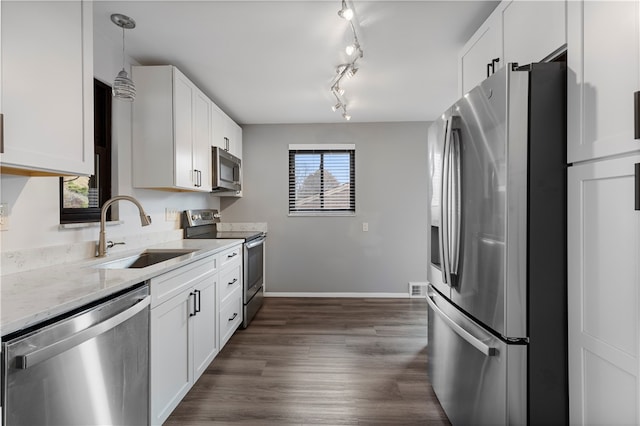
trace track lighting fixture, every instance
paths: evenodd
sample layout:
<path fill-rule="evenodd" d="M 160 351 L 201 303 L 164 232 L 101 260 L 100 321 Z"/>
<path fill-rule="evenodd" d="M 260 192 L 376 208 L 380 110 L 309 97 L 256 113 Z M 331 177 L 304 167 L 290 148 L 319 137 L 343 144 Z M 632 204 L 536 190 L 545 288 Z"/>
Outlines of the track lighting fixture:
<path fill-rule="evenodd" d="M 342 18 L 348 21 L 351 21 L 354 15 L 354 13 L 352 9 L 348 8 L 346 4 L 346 0 L 342 0 L 342 8 L 338 11 L 338 15 Z"/>
<path fill-rule="evenodd" d="M 332 106 L 332 111 L 342 110 L 342 115 L 345 120 L 350 120 L 351 116 L 347 112 L 346 102 L 343 100 L 344 90 L 340 86 L 341 81 L 345 76 L 349 78 L 353 77 L 359 71 L 355 64 L 364 55 L 358 39 L 354 23 L 355 15 L 353 9 L 347 6 L 347 0 L 341 0 L 341 8 L 338 12 L 339 16 L 348 21 L 353 37 L 353 43 L 347 46 L 345 50 L 348 55 L 353 58 L 347 63 L 342 64 L 336 67 L 336 76 L 333 81 L 330 89 L 336 99 L 336 104 Z"/>

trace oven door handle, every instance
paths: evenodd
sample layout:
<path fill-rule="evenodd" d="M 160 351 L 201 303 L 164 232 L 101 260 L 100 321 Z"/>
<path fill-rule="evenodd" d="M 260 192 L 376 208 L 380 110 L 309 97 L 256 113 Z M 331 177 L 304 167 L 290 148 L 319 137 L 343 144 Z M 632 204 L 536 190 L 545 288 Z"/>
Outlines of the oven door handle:
<path fill-rule="evenodd" d="M 251 249 L 260 245 L 264 244 L 264 242 L 266 239 L 266 237 L 260 237 L 260 238 L 253 240 L 247 243 L 245 243 L 245 247 L 248 249 Z"/>
<path fill-rule="evenodd" d="M 68 337 L 48 346 L 46 346 L 23 355 L 17 355 L 15 359 L 17 369 L 25 369 L 30 368 L 36 365 L 85 342 L 116 327 L 139 313 L 149 306 L 151 298 L 149 295 L 144 298 L 139 300 L 136 304 L 125 310 L 91 327 L 79 332 L 75 333 Z"/>

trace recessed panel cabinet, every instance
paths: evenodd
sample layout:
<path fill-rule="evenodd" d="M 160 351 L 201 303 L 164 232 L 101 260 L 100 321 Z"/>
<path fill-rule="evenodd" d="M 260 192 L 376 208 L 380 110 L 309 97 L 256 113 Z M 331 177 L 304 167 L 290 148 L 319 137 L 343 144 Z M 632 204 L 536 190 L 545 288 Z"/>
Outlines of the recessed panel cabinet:
<path fill-rule="evenodd" d="M 640 162 L 639 154 L 625 157 L 585 163 L 569 167 L 568 176 L 568 333 L 570 423 L 578 425 L 606 425 L 640 424 L 640 211 L 635 210 L 635 197 L 640 196 L 640 176 L 636 176 L 635 164 Z"/>
<path fill-rule="evenodd" d="M 568 1 L 568 36 L 569 52 L 567 61 L 568 69 L 568 128 L 576 130 L 568 132 L 568 163 L 632 152 L 640 149 L 640 141 L 634 139 L 634 92 L 640 91 L 640 1 Z"/>
<path fill-rule="evenodd" d="M 133 107 L 133 187 L 210 192 L 211 188 L 211 152 L 212 118 L 211 113 L 212 103 L 189 79 L 174 66 L 135 66 L 133 70 L 133 78 L 138 92 Z"/>
<path fill-rule="evenodd" d="M 464 46 L 459 57 L 459 92 L 460 96 L 466 93 L 500 68 L 509 63 L 517 63 L 521 65 L 548 60 L 564 48 L 567 43 L 565 22 L 567 2 L 563 0 L 535 1 L 522 0 L 506 0 L 501 2 Z"/>
<path fill-rule="evenodd" d="M 12 173 L 29 175 L 90 175 L 94 173 L 93 124 L 93 17 L 91 1 L 70 0 L 66 1 L 0 1 L 1 40 L 0 57 L 1 79 L 0 105 L 4 123 L 3 149 L 0 158 L 2 173 Z"/>

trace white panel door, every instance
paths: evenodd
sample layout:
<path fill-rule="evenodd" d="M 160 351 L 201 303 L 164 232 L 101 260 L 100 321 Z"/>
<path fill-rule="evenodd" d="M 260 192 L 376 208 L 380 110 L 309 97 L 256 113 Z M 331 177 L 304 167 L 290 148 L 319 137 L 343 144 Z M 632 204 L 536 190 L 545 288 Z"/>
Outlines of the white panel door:
<path fill-rule="evenodd" d="M 194 382 L 199 378 L 213 360 L 218 352 L 217 324 L 216 291 L 218 274 L 212 274 L 203 280 L 194 287 L 194 292 L 197 299 L 198 312 L 192 317 L 193 327 L 193 368 Z"/>
<path fill-rule="evenodd" d="M 151 310 L 150 369 L 150 421 L 153 426 L 162 424 L 191 388 L 192 380 L 190 357 L 191 352 L 190 347 L 191 340 L 189 321 L 189 303 L 192 299 L 188 290 Z"/>
<path fill-rule="evenodd" d="M 640 2 L 636 0 L 622 1 L 569 1 L 567 25 L 568 43 L 568 124 L 569 130 L 567 155 L 569 163 L 640 150 L 640 141 L 634 139 L 634 117 L 633 100 L 634 92 L 640 90 Z"/>
<path fill-rule="evenodd" d="M 192 148 L 193 146 L 193 103 L 194 89 L 190 81 L 176 69 L 174 69 L 174 126 L 175 174 L 175 186 L 185 188 L 195 188 L 195 176 L 193 168 Z"/>
<path fill-rule="evenodd" d="M 640 162 L 640 155 L 625 157 L 570 166 L 568 173 L 568 298 L 570 410 L 570 423 L 575 424 L 640 424 L 640 376 L 639 372 L 640 324 L 640 211 L 634 210 L 634 191 L 640 191 L 635 185 L 634 164 Z"/>
<path fill-rule="evenodd" d="M 566 44 L 566 1 L 562 0 L 532 1 L 513 0 L 505 9 L 503 13 L 503 34 L 505 63 L 514 62 L 523 65 L 543 60 Z"/>
<path fill-rule="evenodd" d="M 193 150 L 192 154 L 193 158 L 193 167 L 196 172 L 196 185 L 198 190 L 207 192 L 211 191 L 211 166 L 212 126 L 211 101 L 200 91 L 196 89 L 194 92 L 193 104 Z"/>
<path fill-rule="evenodd" d="M 460 76 L 460 95 L 465 94 L 481 82 L 488 77 L 487 65 L 492 63 L 493 60 L 498 59 L 494 66 L 494 72 L 503 66 L 502 25 L 502 15 L 500 6 L 487 20 L 467 43 L 463 49 L 459 60 Z"/>
<path fill-rule="evenodd" d="M 92 2 L 70 1 L 4 1 L 0 3 L 2 23 L 1 66 L 1 103 L 4 116 L 4 152 L 0 157 L 3 167 L 13 168 L 42 173 L 91 175 L 94 171 L 93 126 L 93 31 Z"/>

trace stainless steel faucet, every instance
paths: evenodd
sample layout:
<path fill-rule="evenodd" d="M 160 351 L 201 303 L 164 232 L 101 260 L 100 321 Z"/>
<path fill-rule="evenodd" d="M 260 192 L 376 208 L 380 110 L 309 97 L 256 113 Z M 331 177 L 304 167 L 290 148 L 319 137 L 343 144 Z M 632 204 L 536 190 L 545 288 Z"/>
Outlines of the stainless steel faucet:
<path fill-rule="evenodd" d="M 121 200 L 127 200 L 135 204 L 138 208 L 140 214 L 141 224 L 143 226 L 147 226 L 151 224 L 151 217 L 147 215 L 139 202 L 134 197 L 123 195 L 116 196 L 106 201 L 103 205 L 101 211 L 100 227 L 99 240 L 97 246 L 96 257 L 102 257 L 106 256 L 107 247 L 106 242 L 105 224 L 106 220 L 106 213 L 109 207 L 115 202 Z M 109 247 L 113 246 L 113 244 Z"/>

